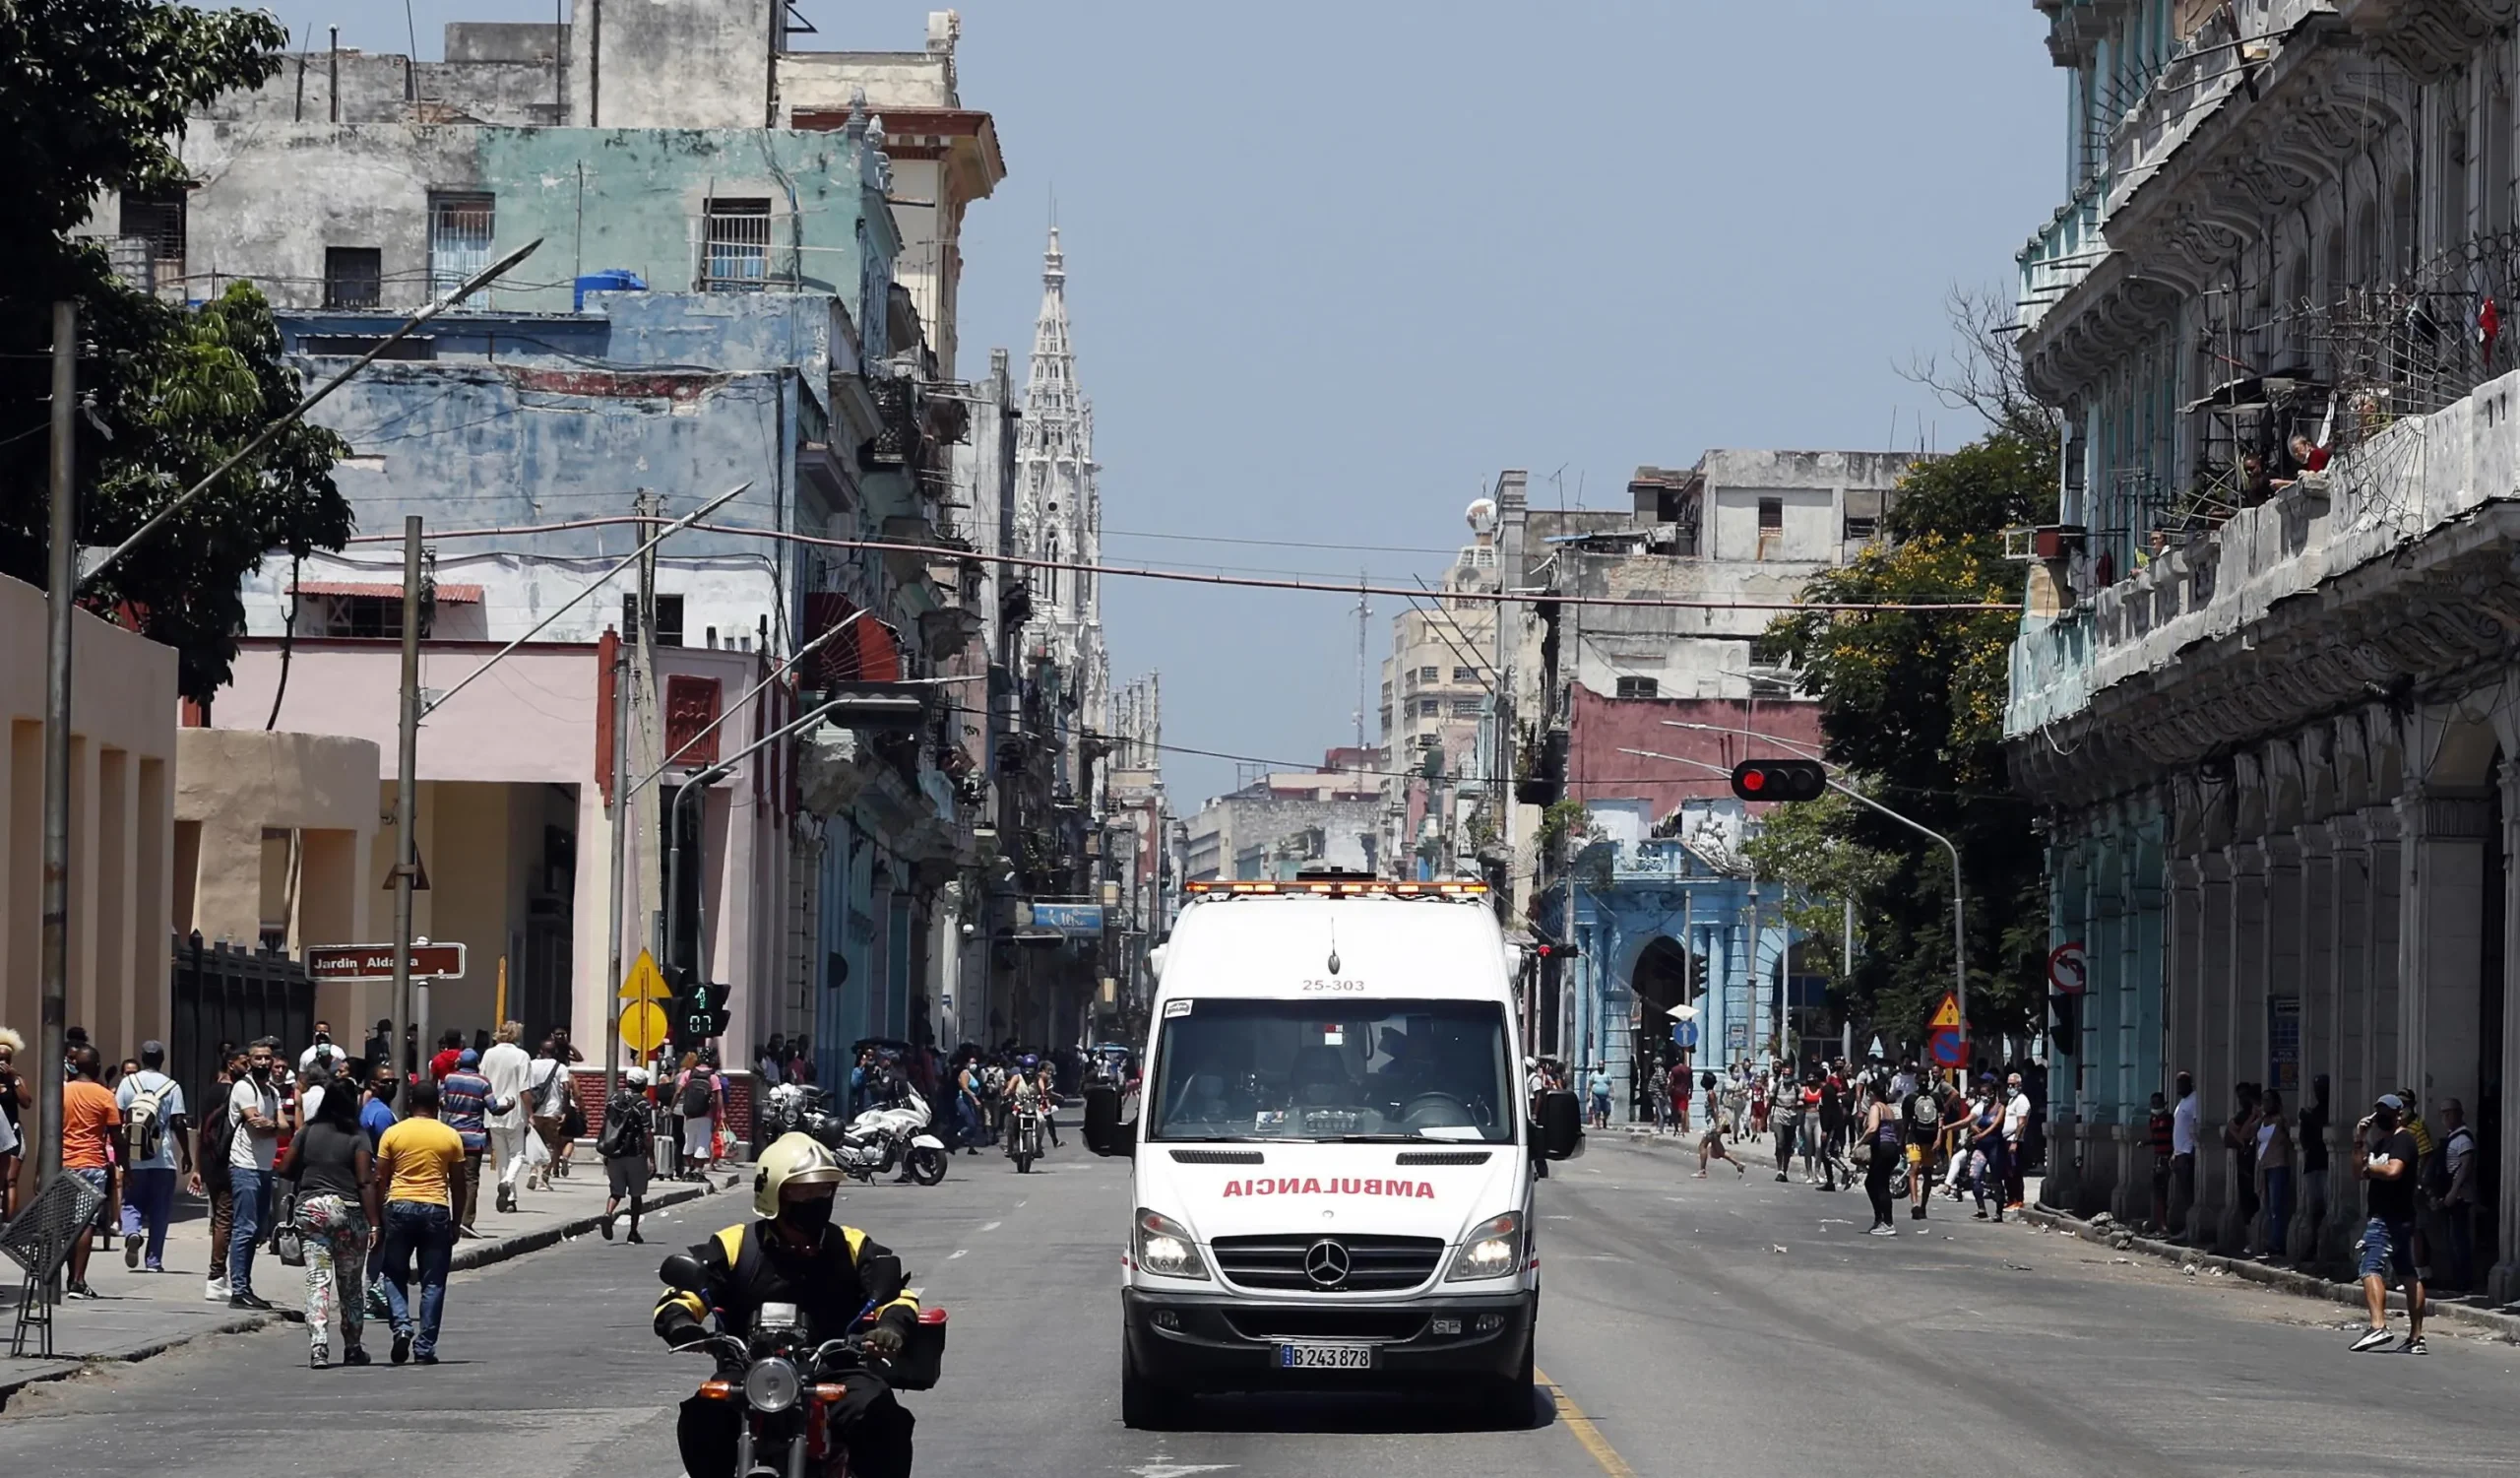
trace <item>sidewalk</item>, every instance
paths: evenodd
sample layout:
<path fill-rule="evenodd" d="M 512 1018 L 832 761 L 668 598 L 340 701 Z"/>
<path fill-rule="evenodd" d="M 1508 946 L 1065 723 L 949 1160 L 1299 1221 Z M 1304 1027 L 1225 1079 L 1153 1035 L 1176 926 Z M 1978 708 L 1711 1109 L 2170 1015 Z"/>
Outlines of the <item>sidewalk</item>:
<path fill-rule="evenodd" d="M 74 1376 L 93 1363 L 142 1361 L 192 1340 L 303 1317 L 304 1279 L 301 1269 L 283 1266 L 265 1246 L 255 1259 L 256 1292 L 282 1307 L 271 1313 L 241 1311 L 203 1298 L 209 1257 L 207 1202 L 179 1193 L 176 1222 L 168 1232 L 163 1275 L 126 1269 L 120 1237 L 92 1255 L 89 1281 L 100 1296 L 96 1301 L 69 1301 L 55 1308 L 54 1359 L 11 1358 L 0 1350 L 0 1405 L 27 1384 Z M 555 1181 L 552 1192 L 521 1191 L 517 1213 L 494 1212 L 492 1187 L 484 1186 L 476 1226 L 482 1237 L 460 1241 L 452 1263 L 456 1271 L 491 1265 L 596 1231 L 604 1204 L 605 1182 L 600 1162 L 581 1147 L 569 1176 Z M 646 1203 L 650 1213 L 710 1193 L 711 1186 L 658 1182 Z M 0 1290 L 0 1339 L 15 1325 L 17 1297 L 14 1282 Z M 714 1186 L 729 1183 L 723 1171 Z"/>
<path fill-rule="evenodd" d="M 2036 1191 L 2031 1204 L 2018 1214 L 2031 1223 L 2126 1252 L 2140 1253 L 2201 1272 L 2215 1271 L 2312 1299 L 2329 1301 L 2361 1312 L 2365 1307 L 2362 1284 L 2332 1279 L 2280 1264 L 2216 1254 L 2146 1236 L 2107 1218 L 2086 1220 L 2037 1204 Z M 2520 1314 L 2493 1309 L 2474 1295 L 2427 1299 L 2426 1320 L 2456 1322 L 2515 1342 L 2520 1342 Z M 2403 1294 L 2393 1290 L 2388 1295 L 2389 1308 L 2402 1312 L 2407 1305 Z"/>

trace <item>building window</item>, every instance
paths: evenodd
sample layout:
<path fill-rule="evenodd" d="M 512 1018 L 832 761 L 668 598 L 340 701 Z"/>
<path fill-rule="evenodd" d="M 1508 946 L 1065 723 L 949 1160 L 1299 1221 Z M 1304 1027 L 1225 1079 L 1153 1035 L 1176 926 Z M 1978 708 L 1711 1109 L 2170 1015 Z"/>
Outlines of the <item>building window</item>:
<path fill-rule="evenodd" d="M 1758 528 L 1763 533 L 1782 530 L 1784 505 L 1782 497 L 1763 497 L 1758 500 L 1757 511 Z"/>
<path fill-rule="evenodd" d="M 381 304 L 381 249 L 372 247 L 328 247 L 325 256 L 324 307 L 328 309 L 373 308 Z"/>
<path fill-rule="evenodd" d="M 401 638 L 404 601 L 397 596 L 339 596 L 318 598 L 321 604 L 320 620 L 315 627 L 324 636 L 342 638 Z"/>
<path fill-rule="evenodd" d="M 150 290 L 181 287 L 185 277 L 186 235 L 186 203 L 184 193 L 177 191 L 163 196 L 124 195 L 120 205 L 119 235 L 137 240 L 151 266 Z"/>
<path fill-rule="evenodd" d="M 1440 680 L 1440 668 L 1432 666 L 1426 666 L 1418 668 L 1418 679 L 1421 684 L 1431 684 Z"/>
<path fill-rule="evenodd" d="M 661 595 L 655 596 L 656 613 L 656 628 L 650 643 L 657 647 L 682 647 L 683 641 L 684 600 L 681 595 Z M 622 601 L 621 636 L 625 641 L 636 641 L 639 632 L 638 603 L 636 595 L 624 594 Z"/>
<path fill-rule="evenodd" d="M 1616 679 L 1615 696 L 1619 699 L 1652 699 L 1659 696 L 1659 680 L 1651 677 L 1621 676 Z"/>
<path fill-rule="evenodd" d="M 494 214 L 493 196 L 485 193 L 443 192 L 430 195 L 429 270 L 431 297 L 444 297 L 490 264 Z"/>
<path fill-rule="evenodd" d="M 1479 670 L 1473 667 L 1464 667 L 1458 666 L 1453 669 L 1452 681 L 1457 684 L 1474 684 L 1482 681 Z"/>
<path fill-rule="evenodd" d="M 1423 698 L 1418 701 L 1418 713 L 1421 718 L 1439 718 L 1442 710 L 1442 700 L 1434 698 Z"/>
<path fill-rule="evenodd" d="M 703 290 L 760 290 L 767 283 L 770 234 L 770 201 L 766 198 L 740 199 L 712 198 L 707 205 L 704 233 Z"/>
<path fill-rule="evenodd" d="M 1849 514 L 1844 521 L 1844 541 L 1849 542 L 1869 542 L 1877 537 L 1879 521 L 1876 517 L 1863 516 Z"/>
<path fill-rule="evenodd" d="M 1478 719 L 1481 711 L 1481 701 L 1477 699 L 1457 699 L 1452 702 L 1451 711 L 1454 718 Z"/>

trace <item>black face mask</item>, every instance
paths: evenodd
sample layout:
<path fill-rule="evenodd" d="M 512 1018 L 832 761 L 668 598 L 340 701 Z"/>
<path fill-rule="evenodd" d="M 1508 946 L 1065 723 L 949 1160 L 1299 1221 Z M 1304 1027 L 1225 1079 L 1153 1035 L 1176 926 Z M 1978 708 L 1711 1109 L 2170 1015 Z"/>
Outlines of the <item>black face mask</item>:
<path fill-rule="evenodd" d="M 779 1222 L 792 1231 L 807 1245 L 818 1245 L 834 1216 L 836 1201 L 835 1196 L 815 1196 L 799 1201 L 782 1201 Z"/>

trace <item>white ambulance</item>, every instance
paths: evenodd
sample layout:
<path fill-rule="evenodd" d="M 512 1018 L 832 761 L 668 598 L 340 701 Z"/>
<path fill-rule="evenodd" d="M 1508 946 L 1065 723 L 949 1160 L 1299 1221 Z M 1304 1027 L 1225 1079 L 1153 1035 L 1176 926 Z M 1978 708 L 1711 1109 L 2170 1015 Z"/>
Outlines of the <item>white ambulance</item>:
<path fill-rule="evenodd" d="M 1208 1391 L 1434 1387 L 1488 1402 L 1509 1423 L 1527 1423 L 1540 1283 L 1532 1208 L 1537 1162 L 1581 1153 L 1581 1114 L 1571 1092 L 1530 1103 L 1516 1032 L 1515 963 L 1484 884 L 1307 878 L 1285 882 L 1194 884 L 1162 959 L 1145 1073 L 1133 1104 L 1108 1087 L 1087 1094 L 1086 1140 L 1099 1153 L 1133 1158 L 1132 1215 L 1123 1256 L 1123 1418 L 1132 1426 L 1164 1425 L 1182 1397 Z"/>

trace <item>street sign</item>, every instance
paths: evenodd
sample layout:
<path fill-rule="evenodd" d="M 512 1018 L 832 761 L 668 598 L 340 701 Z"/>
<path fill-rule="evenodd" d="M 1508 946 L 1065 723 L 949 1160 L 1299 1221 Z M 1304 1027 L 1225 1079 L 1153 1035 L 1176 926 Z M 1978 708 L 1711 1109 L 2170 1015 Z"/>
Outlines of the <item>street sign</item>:
<path fill-rule="evenodd" d="M 1930 1029 L 1936 1031 L 1949 1030 L 1957 1032 L 1964 1026 L 1955 993 L 1946 992 L 1928 1023 Z"/>
<path fill-rule="evenodd" d="M 319 983 L 358 983 L 388 981 L 393 978 L 395 946 L 390 943 L 307 946 L 303 952 L 308 976 Z M 467 945 L 460 943 L 414 943 L 409 953 L 410 975 L 417 977 L 460 980 L 466 975 Z"/>
<path fill-rule="evenodd" d="M 632 1002 L 662 1002 L 670 998 L 671 993 L 651 953 L 642 949 L 627 974 L 618 996 L 622 1000 Z"/>
<path fill-rule="evenodd" d="M 1929 1034 L 1927 1048 L 1928 1057 L 1933 1065 L 1945 1068 L 1957 1068 L 1963 1065 L 1965 1059 L 1965 1045 L 1958 1029 L 1950 1027 L 1938 1027 Z"/>
<path fill-rule="evenodd" d="M 661 1005 L 642 999 L 628 1001 L 620 1013 L 621 1038 L 624 1044 L 644 1058 L 653 1053 L 666 1041 L 669 1033 L 669 1024 L 666 1012 Z"/>
<path fill-rule="evenodd" d="M 1727 1023 L 1726 1040 L 1728 1050 L 1738 1051 L 1747 1049 L 1749 1027 L 1747 1022 L 1734 1021 Z"/>
<path fill-rule="evenodd" d="M 1103 931 L 1103 910 L 1099 904 L 1035 902 L 1030 905 L 1032 927 L 1055 932 L 1071 936 L 1100 936 Z"/>
<path fill-rule="evenodd" d="M 2048 974 L 2050 985 L 2061 994 L 2080 995 L 2085 991 L 2088 973 L 2088 956 L 2082 941 L 2070 941 L 2057 946 L 2048 957 Z"/>

